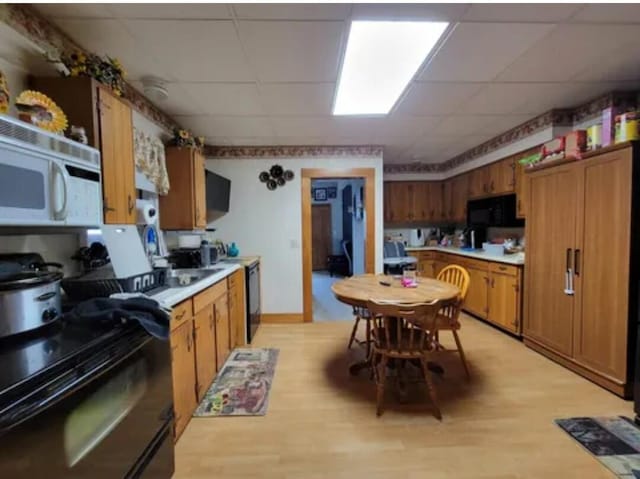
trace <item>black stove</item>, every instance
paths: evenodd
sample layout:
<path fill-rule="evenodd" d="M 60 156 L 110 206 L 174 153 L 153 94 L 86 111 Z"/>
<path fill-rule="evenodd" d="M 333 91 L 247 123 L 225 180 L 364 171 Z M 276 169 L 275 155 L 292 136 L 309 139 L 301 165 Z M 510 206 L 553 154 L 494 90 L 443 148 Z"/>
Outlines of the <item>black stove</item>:
<path fill-rule="evenodd" d="M 97 477 L 137 477 L 144 471 L 153 473 L 153 477 L 170 478 L 173 472 L 173 445 L 172 436 L 173 418 L 170 343 L 152 337 L 136 323 L 107 325 L 63 318 L 35 331 L 0 339 L 0 477 L 49 477 L 72 478 Z"/>

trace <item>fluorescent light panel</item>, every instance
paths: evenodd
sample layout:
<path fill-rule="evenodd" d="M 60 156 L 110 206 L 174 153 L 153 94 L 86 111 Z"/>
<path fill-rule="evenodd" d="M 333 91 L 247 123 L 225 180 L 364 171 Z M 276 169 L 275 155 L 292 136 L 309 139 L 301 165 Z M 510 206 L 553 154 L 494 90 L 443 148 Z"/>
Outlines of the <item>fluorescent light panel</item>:
<path fill-rule="evenodd" d="M 391 109 L 424 60 L 435 45 L 447 27 L 448 22 L 394 21 L 353 21 L 351 27 L 333 111 L 333 115 L 352 115 L 387 114 Z"/>

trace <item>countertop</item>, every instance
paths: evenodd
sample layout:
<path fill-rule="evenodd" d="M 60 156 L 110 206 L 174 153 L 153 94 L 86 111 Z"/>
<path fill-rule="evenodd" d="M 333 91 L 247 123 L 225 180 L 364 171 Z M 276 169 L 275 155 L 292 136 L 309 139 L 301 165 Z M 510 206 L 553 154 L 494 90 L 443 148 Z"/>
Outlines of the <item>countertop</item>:
<path fill-rule="evenodd" d="M 519 253 L 507 255 L 498 255 L 486 253 L 484 250 L 477 250 L 471 251 L 453 247 L 429 246 L 423 247 L 407 247 L 404 249 L 408 252 L 419 251 L 435 251 L 459 255 L 484 260 L 521 266 L 525 264 L 524 253 Z"/>
<path fill-rule="evenodd" d="M 241 269 L 242 265 L 235 263 L 226 263 L 220 262 L 203 269 L 223 269 L 212 275 L 183 287 L 170 288 L 151 296 L 150 297 L 166 307 L 171 307 L 192 296 L 212 285 L 224 279 L 237 270 Z"/>
<path fill-rule="evenodd" d="M 244 266 L 250 266 L 260 261 L 260 256 L 240 256 L 236 257 L 225 257 L 220 260 L 221 263 L 225 263 L 240 264 Z"/>

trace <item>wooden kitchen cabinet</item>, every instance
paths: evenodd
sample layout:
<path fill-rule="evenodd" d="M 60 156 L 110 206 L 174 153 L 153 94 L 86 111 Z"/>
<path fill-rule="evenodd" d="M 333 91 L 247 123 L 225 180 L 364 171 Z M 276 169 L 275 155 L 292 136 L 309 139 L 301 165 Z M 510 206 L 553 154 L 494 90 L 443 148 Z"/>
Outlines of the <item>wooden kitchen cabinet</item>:
<path fill-rule="evenodd" d="M 408 184 L 408 190 L 410 198 L 410 210 L 408 213 L 408 217 L 410 221 L 423 222 L 431 219 L 431 207 L 430 203 L 431 195 L 431 184 L 428 182 L 416 181 Z"/>
<path fill-rule="evenodd" d="M 230 334 L 231 349 L 246 345 L 246 321 L 245 274 L 244 267 L 230 275 L 228 279 L 229 295 Z"/>
<path fill-rule="evenodd" d="M 131 107 L 126 100 L 116 97 L 108 87 L 88 77 L 32 78 L 30 82 L 31 87 L 48 95 L 60 106 L 67 116 L 70 125 L 84 126 L 89 144 L 101 151 L 104 224 L 136 224 L 136 208 L 135 165 L 133 147 L 133 131 Z"/>
<path fill-rule="evenodd" d="M 442 220 L 448 222 L 453 221 L 454 217 L 453 209 L 454 207 L 453 182 L 453 179 L 449 179 L 442 182 L 442 193 L 441 212 L 441 216 Z"/>
<path fill-rule="evenodd" d="M 468 188 L 469 194 L 469 198 L 475 198 L 489 195 L 489 166 L 473 169 L 468 173 L 469 177 L 469 183 Z"/>
<path fill-rule="evenodd" d="M 520 306 L 521 302 L 520 289 L 520 279 L 519 274 L 510 274 L 492 270 L 489 277 L 488 300 L 488 312 L 487 319 L 504 329 L 508 330 L 517 335 L 520 331 Z"/>
<path fill-rule="evenodd" d="M 515 172 L 516 170 L 516 217 L 522 219 L 526 218 L 526 209 L 528 194 L 528 177 L 525 173 L 525 166 L 517 162 Z"/>
<path fill-rule="evenodd" d="M 172 356 L 172 371 L 175 426 L 174 439 L 177 441 L 188 423 L 197 405 L 196 388 L 196 373 L 194 339 L 194 324 L 191 317 L 172 330 L 170 336 L 170 341 Z"/>
<path fill-rule="evenodd" d="M 212 383 L 218 369 L 217 364 L 216 343 L 216 333 L 213 304 L 209 304 L 196 313 L 194 319 L 194 326 L 196 369 L 197 377 L 196 388 L 198 403 L 202 400 L 206 392 Z"/>
<path fill-rule="evenodd" d="M 640 239 L 633 223 L 638 214 L 633 211 L 634 170 L 638 168 L 638 146 L 634 144 L 619 144 L 587 155 L 581 160 L 529 173 L 529 200 L 527 214 L 527 269 L 525 295 L 525 344 L 619 395 L 629 398 L 633 388 L 633 370 L 627 366 L 636 360 L 630 345 L 636 341 L 639 280 L 633 259 Z"/>
<path fill-rule="evenodd" d="M 216 345 L 217 369 L 220 370 L 227 359 L 231 349 L 230 328 L 229 319 L 230 321 L 228 302 L 228 293 L 225 289 L 224 293 L 217 297 L 213 304 L 216 334 Z"/>
<path fill-rule="evenodd" d="M 513 156 L 496 162 L 489 165 L 488 170 L 489 177 L 488 182 L 488 193 L 494 195 L 502 195 L 512 193 L 515 191 L 515 174 L 515 160 Z"/>
<path fill-rule="evenodd" d="M 412 194 L 409 182 L 385 182 L 385 202 L 384 200 L 385 209 L 384 213 L 385 221 L 392 223 L 405 223 L 411 221 L 410 216 L 410 210 L 412 206 L 411 202 Z"/>
<path fill-rule="evenodd" d="M 467 203 L 469 196 L 469 174 L 463 174 L 453 178 L 451 182 L 452 185 L 451 190 L 452 215 L 450 219 L 457 223 L 466 223 L 467 219 Z"/>
<path fill-rule="evenodd" d="M 443 182 L 429 182 L 428 200 L 428 219 L 434 222 L 442 222 L 446 219 L 443 214 Z"/>
<path fill-rule="evenodd" d="M 408 255 L 415 257 L 417 259 L 416 270 L 417 275 L 423 277 L 435 278 L 435 251 L 414 251 L 412 252 L 408 252 Z"/>
<path fill-rule="evenodd" d="M 196 148 L 188 148 L 168 147 L 166 151 L 166 164 L 170 185 L 170 189 L 167 195 L 160 195 L 160 225 L 163 230 L 184 230 L 203 229 L 207 227 L 206 210 L 205 169 L 205 160 L 201 153 Z"/>
<path fill-rule="evenodd" d="M 481 318 L 486 319 L 488 315 L 488 291 L 489 279 L 488 268 L 472 266 L 468 264 L 464 265 L 469 273 L 470 277 L 470 283 L 466 299 L 464 305 L 464 309 Z"/>

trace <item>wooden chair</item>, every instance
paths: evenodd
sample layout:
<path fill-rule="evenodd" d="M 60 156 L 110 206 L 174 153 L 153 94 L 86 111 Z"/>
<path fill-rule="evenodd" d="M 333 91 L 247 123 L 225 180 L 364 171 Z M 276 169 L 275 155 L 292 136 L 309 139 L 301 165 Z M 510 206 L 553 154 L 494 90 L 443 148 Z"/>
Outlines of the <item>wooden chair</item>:
<path fill-rule="evenodd" d="M 370 335 L 370 319 L 371 319 L 369 311 L 365 308 L 357 307 L 353 307 L 353 313 L 355 317 L 355 321 L 350 337 L 348 345 L 348 349 L 350 349 L 354 341 L 361 345 L 365 343 L 367 350 L 367 357 L 369 352 L 369 345 L 371 340 Z M 358 327 L 361 320 L 365 320 L 366 330 L 366 337 L 365 341 L 361 341 L 356 338 Z"/>
<path fill-rule="evenodd" d="M 452 331 L 455 340 L 457 349 L 449 351 L 459 352 L 466 375 L 470 379 L 470 373 L 458 332 L 461 327 L 459 320 L 459 316 L 467 294 L 470 282 L 470 276 L 466 269 L 457 265 L 449 265 L 440 271 L 437 277 L 437 280 L 449 283 L 458 287 L 461 292 L 457 302 L 442 308 L 437 317 L 435 335 L 436 342 L 439 349 L 446 349 L 439 343 L 439 331 Z"/>
<path fill-rule="evenodd" d="M 401 361 L 414 360 L 419 361 L 427 387 L 427 391 L 435 409 L 434 414 L 437 419 L 442 419 L 436 393 L 427 364 L 427 358 L 430 352 L 435 350 L 434 334 L 437 315 L 443 304 L 440 300 L 431 303 L 409 304 L 402 304 L 386 302 L 378 302 L 371 300 L 367 303 L 371 315 L 372 361 L 377 388 L 377 416 L 381 415 L 383 411 L 384 394 L 386 378 L 386 368 L 389 360 L 396 360 L 400 369 Z"/>

